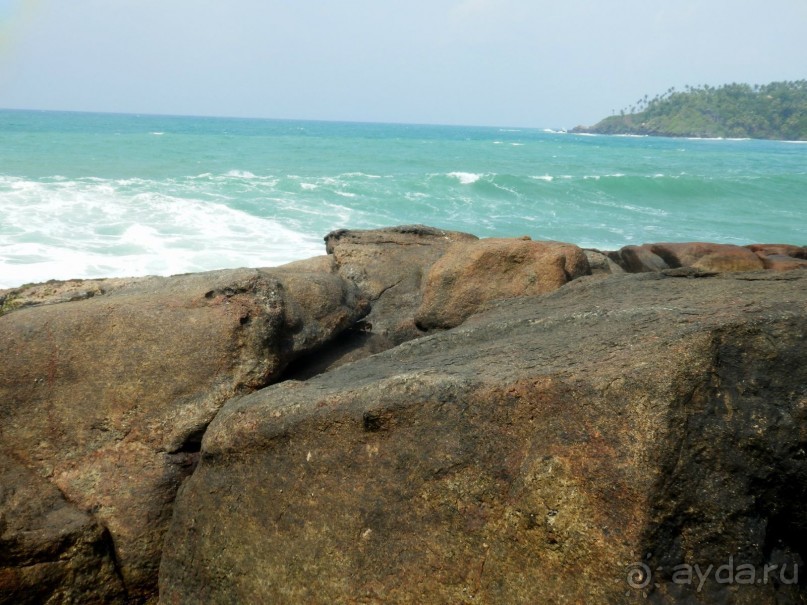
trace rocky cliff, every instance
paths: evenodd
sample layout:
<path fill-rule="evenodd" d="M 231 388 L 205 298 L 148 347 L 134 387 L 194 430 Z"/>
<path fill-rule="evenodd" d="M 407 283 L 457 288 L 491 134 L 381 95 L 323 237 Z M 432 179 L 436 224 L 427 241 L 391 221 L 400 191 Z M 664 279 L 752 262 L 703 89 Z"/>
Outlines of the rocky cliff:
<path fill-rule="evenodd" d="M 784 245 L 651 244 L 604 252 L 527 239 L 486 240 L 418 225 L 370 231 L 341 231 L 327 235 L 327 255 L 278 268 L 224 271 L 175 277 L 45 283 L 0 293 L 0 344 L 0 603 L 628 603 L 804 603 L 807 482 L 807 249 Z"/>

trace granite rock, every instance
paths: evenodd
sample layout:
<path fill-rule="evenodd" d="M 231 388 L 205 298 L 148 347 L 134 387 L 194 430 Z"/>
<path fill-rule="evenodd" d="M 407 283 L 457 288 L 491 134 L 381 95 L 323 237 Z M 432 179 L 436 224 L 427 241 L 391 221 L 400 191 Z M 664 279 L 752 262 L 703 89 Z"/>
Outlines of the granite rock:
<path fill-rule="evenodd" d="M 156 597 L 156 579 L 163 539 L 178 486 L 194 469 L 203 432 L 226 400 L 276 381 L 291 360 L 315 349 L 360 318 L 369 309 L 353 285 L 333 275 L 280 273 L 252 270 L 234 270 L 172 277 L 140 279 L 106 293 L 69 302 L 21 308 L 0 317 L 0 347 L 4 352 L 0 373 L 0 450 L 58 489 L 77 511 L 88 515 L 108 533 L 126 593 L 135 602 Z"/>
<path fill-rule="evenodd" d="M 451 328 L 460 324 L 491 301 L 546 293 L 554 290 L 574 279 L 591 273 L 585 253 L 575 245 L 549 241 L 533 241 L 529 239 L 510 239 L 490 238 L 481 240 L 453 244 L 431 268 L 426 278 L 422 303 L 415 316 L 416 323 L 421 329 Z"/>
<path fill-rule="evenodd" d="M 807 555 L 807 390 L 807 276 L 802 272 L 711 273 L 676 269 L 671 272 L 577 280 L 550 294 L 498 302 L 455 329 L 422 338 L 302 382 L 288 381 L 227 402 L 203 438 L 201 463 L 179 494 L 160 571 L 162 604 L 256 602 L 289 603 L 710 603 L 764 604 L 805 602 L 803 585 L 788 581 Z M 765 565 L 788 569 L 775 583 L 685 582 L 674 573 L 678 565 L 721 566 L 730 562 L 763 571 Z"/>

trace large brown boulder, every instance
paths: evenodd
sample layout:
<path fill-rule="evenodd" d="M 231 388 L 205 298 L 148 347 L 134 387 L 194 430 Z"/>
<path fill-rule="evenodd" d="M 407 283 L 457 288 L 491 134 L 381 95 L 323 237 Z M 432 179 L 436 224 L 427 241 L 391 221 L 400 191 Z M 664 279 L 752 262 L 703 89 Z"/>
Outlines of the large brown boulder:
<path fill-rule="evenodd" d="M 771 254 L 771 255 L 760 256 L 764 264 L 765 270 L 776 271 L 788 271 L 796 269 L 807 269 L 807 260 L 802 259 L 786 255 L 781 255 Z"/>
<path fill-rule="evenodd" d="M 617 251 L 607 253 L 608 257 L 625 271 L 631 273 L 654 272 L 660 271 L 671 268 L 664 259 L 653 252 L 650 246 L 646 245 L 638 246 L 630 245 L 624 247 Z"/>
<path fill-rule="evenodd" d="M 325 239 L 327 252 L 333 256 L 338 273 L 344 278 L 353 281 L 371 300 L 373 309 L 366 319 L 376 334 L 387 337 L 391 343 L 396 344 L 420 335 L 414 325 L 413 317 L 421 302 L 423 281 L 433 264 L 444 255 L 451 245 L 457 242 L 475 242 L 479 238 L 466 233 L 447 231 L 419 225 L 402 226 L 371 230 L 340 230 L 328 234 Z"/>
<path fill-rule="evenodd" d="M 353 285 L 332 274 L 272 272 L 246 269 L 162 278 L 142 279 L 69 302 L 21 308 L 0 317 L 0 419 L 0 450 L 58 488 L 77 511 L 107 530 L 124 588 L 133 603 L 154 597 L 162 543 L 177 488 L 195 467 L 202 433 L 225 401 L 275 381 L 292 359 L 314 350 L 362 316 L 368 307 Z M 40 541 L 53 540 L 52 549 L 68 566 L 72 551 L 63 546 L 58 535 L 44 533 Z M 71 601 L 56 594 L 49 602 L 88 602 L 100 599 L 106 588 L 100 584 L 97 591 Z M 105 565 L 109 553 L 99 548 L 97 566 Z M 87 520 L 87 542 L 98 537 Z M 46 547 L 35 544 L 30 556 Z M 55 302 L 44 295 L 39 302 Z"/>
<path fill-rule="evenodd" d="M 762 261 L 766 270 L 777 271 L 787 271 L 795 269 L 807 269 L 807 247 L 801 247 L 792 245 L 780 244 L 753 244 L 746 247 L 756 253 Z"/>
<path fill-rule="evenodd" d="M 432 267 L 427 276 L 422 302 L 415 316 L 416 323 L 421 329 L 448 328 L 457 326 L 470 316 L 482 309 L 485 304 L 495 300 L 546 293 L 555 290 L 573 279 L 590 273 L 589 263 L 583 250 L 575 245 L 550 241 L 532 241 L 528 238 L 516 239 L 491 238 L 470 242 L 462 242 L 452 245 Z"/>
<path fill-rule="evenodd" d="M 709 272 L 737 272 L 763 270 L 764 266 L 759 257 L 747 248 L 735 245 L 694 242 L 696 243 L 662 243 L 650 245 L 651 250 L 666 261 L 671 268 L 683 267 L 690 267 Z"/>
<path fill-rule="evenodd" d="M 751 244 L 746 247 L 761 256 L 775 255 L 780 256 L 787 256 L 798 259 L 807 260 L 807 246 L 799 246 L 787 244 Z"/>
<path fill-rule="evenodd" d="M 622 267 L 608 256 L 609 253 L 594 249 L 582 249 L 586 257 L 592 274 L 600 277 L 616 274 L 624 273 L 625 271 Z"/>
<path fill-rule="evenodd" d="M 168 605 L 206 603 L 650 603 L 743 604 L 804 603 L 804 587 L 792 582 L 794 568 L 807 558 L 807 399 L 807 273 L 709 274 L 678 269 L 667 272 L 578 281 L 548 295 L 503 301 L 454 329 L 417 340 L 303 382 L 288 381 L 226 403 L 205 435 L 199 466 L 180 491 L 160 571 L 161 602 Z M 718 581 L 717 567 L 744 565 L 742 581 Z M 760 575 L 748 583 L 748 568 Z"/>
<path fill-rule="evenodd" d="M 609 257 L 629 272 L 633 273 L 659 271 L 670 268 L 690 267 L 706 272 L 738 272 L 762 270 L 765 266 L 760 257 L 749 248 L 735 245 L 694 242 L 688 243 L 664 243 L 646 244 L 639 246 L 626 246 L 616 252 L 609 253 Z"/>
<path fill-rule="evenodd" d="M 274 269 L 285 271 L 331 272 L 356 285 L 362 294 L 371 303 L 371 310 L 365 318 L 333 342 L 314 359 L 308 359 L 307 363 L 291 368 L 288 378 L 305 379 L 322 372 L 388 349 L 425 334 L 415 326 L 414 315 L 422 300 L 422 284 L 425 275 L 434 262 L 441 257 L 453 242 L 477 240 L 475 236 L 458 232 L 446 231 L 421 225 L 405 225 L 371 230 L 339 230 L 329 233 L 325 238 L 327 255 L 293 263 Z"/>

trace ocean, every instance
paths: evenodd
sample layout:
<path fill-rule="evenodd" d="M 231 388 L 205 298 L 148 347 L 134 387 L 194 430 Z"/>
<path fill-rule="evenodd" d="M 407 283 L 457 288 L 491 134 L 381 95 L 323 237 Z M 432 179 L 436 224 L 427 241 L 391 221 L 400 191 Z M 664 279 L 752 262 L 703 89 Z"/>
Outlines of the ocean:
<path fill-rule="evenodd" d="M 361 229 L 417 223 L 489 237 L 532 236 L 607 250 L 645 242 L 680 241 L 807 244 L 807 145 L 791 142 L 744 140 L 702 140 L 578 135 L 531 128 L 475 127 L 18 111 L 0 111 L 0 289 L 52 279 L 171 274 L 241 266 L 267 267 L 324 253 L 323 235 L 336 228 Z"/>

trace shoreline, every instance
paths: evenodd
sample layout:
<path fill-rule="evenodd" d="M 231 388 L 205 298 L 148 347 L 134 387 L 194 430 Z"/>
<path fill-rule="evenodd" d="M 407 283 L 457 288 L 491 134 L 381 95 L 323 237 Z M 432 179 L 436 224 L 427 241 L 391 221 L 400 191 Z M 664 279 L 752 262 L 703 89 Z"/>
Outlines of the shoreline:
<path fill-rule="evenodd" d="M 657 243 L 629 244 L 615 250 L 607 250 L 595 247 L 579 246 L 582 250 L 603 255 L 620 265 L 623 270 L 629 270 L 622 258 L 623 252 L 635 249 L 648 250 L 661 247 L 670 246 L 677 248 L 688 246 L 705 246 L 728 252 L 735 252 L 742 248 L 753 251 L 763 262 L 762 268 L 771 268 L 765 266 L 765 258 L 769 256 L 791 256 L 798 260 L 807 260 L 807 246 L 793 243 L 761 243 L 733 244 L 710 242 L 672 242 L 666 241 Z M 169 274 L 152 274 L 114 275 L 94 277 L 54 278 L 41 281 L 26 282 L 16 286 L 0 287 L 0 310 L 2 307 L 4 298 L 13 293 L 37 286 L 49 285 L 55 287 L 66 284 L 95 283 L 112 280 L 124 281 L 160 277 L 166 278 L 193 273 L 203 273 L 247 268 L 246 267 L 224 267 Z M 652 262 L 642 270 L 650 270 L 649 267 L 676 268 L 683 266 L 680 259 L 674 259 L 669 267 Z M 296 263 L 312 260 L 315 256 L 299 258 L 280 265 L 263 267 L 267 269 L 279 268 Z M 520 237 L 480 237 L 481 240 L 492 239 L 518 239 L 529 238 L 529 235 Z M 772 266 L 777 259 L 775 258 L 767 262 Z M 569 242 L 561 242 L 571 246 L 578 246 Z M 552 242 L 557 240 L 536 240 L 536 242 L 544 241 Z M 326 242 L 331 234 L 323 238 Z"/>

